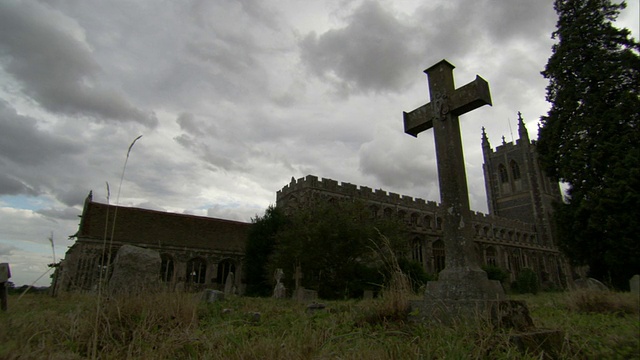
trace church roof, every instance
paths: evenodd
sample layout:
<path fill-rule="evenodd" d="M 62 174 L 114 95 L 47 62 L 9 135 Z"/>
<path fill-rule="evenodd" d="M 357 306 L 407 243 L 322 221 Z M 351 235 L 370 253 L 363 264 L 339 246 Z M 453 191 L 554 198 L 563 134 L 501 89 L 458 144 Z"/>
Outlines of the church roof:
<path fill-rule="evenodd" d="M 105 235 L 105 221 L 108 215 L 109 219 L 106 229 L 109 235 L 114 232 L 113 241 L 135 245 L 151 245 L 159 247 L 201 248 L 201 249 L 244 252 L 245 244 L 250 223 L 239 222 L 214 218 L 157 211 L 145 209 L 110 205 L 89 201 L 85 205 L 79 231 L 77 235 L 78 239 L 88 239 L 103 240 Z M 113 226 L 113 219 L 117 209 L 115 228 Z"/>

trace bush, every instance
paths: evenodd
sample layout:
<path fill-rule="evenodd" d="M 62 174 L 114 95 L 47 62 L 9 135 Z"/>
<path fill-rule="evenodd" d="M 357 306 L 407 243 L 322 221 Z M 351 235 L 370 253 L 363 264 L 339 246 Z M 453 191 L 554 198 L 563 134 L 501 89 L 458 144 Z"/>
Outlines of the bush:
<path fill-rule="evenodd" d="M 511 286 L 512 290 L 518 293 L 522 294 L 529 293 L 533 294 L 537 294 L 539 289 L 539 284 L 537 274 L 533 270 L 528 268 L 523 268 L 518 274 L 515 282 Z"/>
<path fill-rule="evenodd" d="M 509 275 L 509 273 L 505 270 L 497 266 L 493 265 L 486 265 L 481 268 L 487 273 L 487 275 L 489 280 L 496 280 L 502 283 L 504 283 L 504 281 L 508 279 Z"/>

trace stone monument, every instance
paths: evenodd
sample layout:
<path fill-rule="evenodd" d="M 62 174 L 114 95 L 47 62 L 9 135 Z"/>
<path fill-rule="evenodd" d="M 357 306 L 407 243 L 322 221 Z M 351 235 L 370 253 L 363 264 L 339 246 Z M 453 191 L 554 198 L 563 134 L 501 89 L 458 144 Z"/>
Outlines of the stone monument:
<path fill-rule="evenodd" d="M 276 279 L 276 284 L 274 289 L 273 296 L 275 298 L 281 299 L 286 297 L 286 289 L 284 285 L 281 281 L 284 276 L 284 272 L 281 268 L 277 268 L 274 274 L 275 281 Z"/>
<path fill-rule="evenodd" d="M 440 318 L 455 315 L 465 316 L 485 312 L 500 307 L 493 301 L 505 299 L 504 290 L 498 281 L 488 279 L 487 274 L 478 265 L 474 246 L 472 225 L 459 121 L 459 116 L 484 105 L 492 105 L 488 83 L 478 75 L 474 81 L 456 90 L 453 75 L 454 66 L 444 59 L 425 71 L 428 79 L 431 102 L 404 114 L 404 132 L 415 137 L 421 132 L 433 128 L 435 140 L 438 175 L 442 208 L 446 210 L 443 216 L 443 231 L 445 246 L 445 268 L 439 274 L 438 280 L 427 283 L 424 301 L 412 303 L 412 308 L 419 309 L 420 317 Z"/>

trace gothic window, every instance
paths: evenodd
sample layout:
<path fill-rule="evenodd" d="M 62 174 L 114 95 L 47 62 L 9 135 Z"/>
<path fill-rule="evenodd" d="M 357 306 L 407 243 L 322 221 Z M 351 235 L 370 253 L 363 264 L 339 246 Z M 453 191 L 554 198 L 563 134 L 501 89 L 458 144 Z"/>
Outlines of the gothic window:
<path fill-rule="evenodd" d="M 438 273 L 445 268 L 445 248 L 443 240 L 437 240 L 432 244 L 434 263 L 434 271 Z"/>
<path fill-rule="evenodd" d="M 518 180 L 521 178 L 519 166 L 513 159 L 510 163 L 511 171 L 512 175 L 514 180 Z"/>
<path fill-rule="evenodd" d="M 224 285 L 228 276 L 231 271 L 235 274 L 235 264 L 229 259 L 225 259 L 218 264 L 216 282 L 220 285 Z"/>
<path fill-rule="evenodd" d="M 436 228 L 439 230 L 443 229 L 442 228 L 442 218 L 438 217 L 436 219 Z"/>
<path fill-rule="evenodd" d="M 377 218 L 378 211 L 378 207 L 373 205 L 369 207 L 370 213 L 370 218 L 373 219 Z"/>
<path fill-rule="evenodd" d="M 431 229 L 432 227 L 431 221 L 431 217 L 427 215 L 426 217 L 425 215 L 423 222 L 424 220 L 424 227 Z"/>
<path fill-rule="evenodd" d="M 384 211 L 384 217 L 387 218 L 391 218 L 393 214 L 393 209 L 391 208 L 385 208 Z"/>
<path fill-rule="evenodd" d="M 498 168 L 499 172 L 499 176 L 501 184 L 502 183 L 506 183 L 509 181 L 506 167 L 502 164 L 500 164 Z"/>
<path fill-rule="evenodd" d="M 423 249 L 422 242 L 420 238 L 416 238 L 413 240 L 412 253 L 412 260 L 421 263 L 419 264 L 423 264 Z"/>
<path fill-rule="evenodd" d="M 496 266 L 496 251 L 494 247 L 492 246 L 490 246 L 486 248 L 486 253 L 485 251 L 486 257 L 486 263 L 487 265 Z"/>
<path fill-rule="evenodd" d="M 401 209 L 398 213 L 398 219 L 401 221 L 406 223 L 407 221 L 407 215 L 406 211 L 402 210 Z"/>
<path fill-rule="evenodd" d="M 192 258 L 187 262 L 186 279 L 188 283 L 201 284 L 205 284 L 206 274 L 206 269 L 207 265 L 205 260 L 201 258 Z"/>
<path fill-rule="evenodd" d="M 419 221 L 419 217 L 417 213 L 412 213 L 410 219 L 411 225 L 416 226 L 418 225 Z"/>
<path fill-rule="evenodd" d="M 174 266 L 174 261 L 172 256 L 168 254 L 162 254 L 161 257 L 161 274 L 160 274 L 162 282 L 169 282 L 173 280 Z"/>

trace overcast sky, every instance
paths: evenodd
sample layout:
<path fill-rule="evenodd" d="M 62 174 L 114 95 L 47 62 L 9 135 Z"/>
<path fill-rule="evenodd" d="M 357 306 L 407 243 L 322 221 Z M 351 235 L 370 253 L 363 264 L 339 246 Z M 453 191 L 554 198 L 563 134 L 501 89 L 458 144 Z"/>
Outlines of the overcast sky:
<path fill-rule="evenodd" d="M 432 130 L 416 138 L 403 134 L 402 113 L 429 102 L 425 69 L 445 58 L 457 67 L 454 74 L 458 88 L 480 75 L 489 82 L 494 103 L 460 117 L 472 210 L 487 212 L 482 170 L 481 127 L 485 126 L 493 148 L 517 133 L 517 111 L 521 111 L 532 138 L 537 136 L 537 120 L 549 109 L 544 97 L 547 82 L 540 74 L 549 58 L 556 18 L 551 0 L 362 1 L 358 0 L 297 1 L 220 0 L 216 1 L 96 1 L 84 0 L 19 1 L 5 0 L 0 1 L 0 262 L 10 262 L 15 284 L 29 284 L 43 274 L 54 257 L 48 239 L 53 232 L 56 260 L 62 257 L 72 242 L 66 238 L 77 231 L 82 202 L 92 189 L 94 201 L 106 202 L 108 181 L 114 204 L 128 145 L 139 135 L 144 135 L 132 149 L 118 201 L 121 205 L 245 221 L 262 214 L 267 206 L 275 203 L 275 193 L 293 178 L 313 175 L 430 200 L 439 200 Z M 631 1 L 618 23 L 638 34 L 638 1 Z M 49 285 L 47 274 L 37 284 Z"/>

